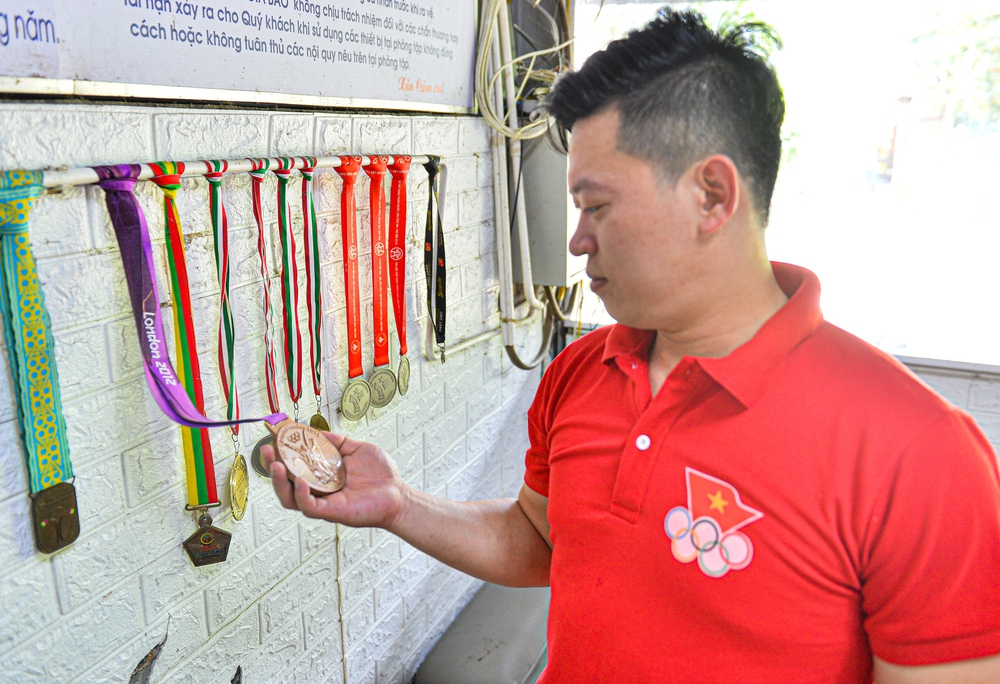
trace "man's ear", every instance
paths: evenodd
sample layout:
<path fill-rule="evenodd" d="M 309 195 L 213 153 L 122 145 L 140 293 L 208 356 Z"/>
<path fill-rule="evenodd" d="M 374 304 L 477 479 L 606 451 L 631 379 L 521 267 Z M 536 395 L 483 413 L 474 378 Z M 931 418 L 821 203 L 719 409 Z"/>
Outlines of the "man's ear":
<path fill-rule="evenodd" d="M 739 175 L 734 163 L 728 156 L 717 154 L 708 157 L 694 166 L 693 179 L 699 190 L 699 211 L 701 219 L 699 232 L 703 234 L 713 233 L 721 228 L 736 211 L 739 203 Z"/>

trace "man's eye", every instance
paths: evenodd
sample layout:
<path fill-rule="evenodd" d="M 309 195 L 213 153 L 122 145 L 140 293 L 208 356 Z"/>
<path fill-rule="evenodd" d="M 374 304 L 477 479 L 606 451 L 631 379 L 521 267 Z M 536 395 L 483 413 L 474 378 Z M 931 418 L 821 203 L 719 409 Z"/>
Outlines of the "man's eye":
<path fill-rule="evenodd" d="M 604 204 L 598 204 L 600 205 L 595 205 L 587 207 L 581 210 L 591 215 L 593 215 L 606 205 Z"/>

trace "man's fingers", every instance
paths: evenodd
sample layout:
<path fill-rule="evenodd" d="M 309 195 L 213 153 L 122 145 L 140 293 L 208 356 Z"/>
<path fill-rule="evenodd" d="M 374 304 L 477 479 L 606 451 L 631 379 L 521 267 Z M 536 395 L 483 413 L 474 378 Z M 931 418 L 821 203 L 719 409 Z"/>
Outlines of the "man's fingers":
<path fill-rule="evenodd" d="M 282 463 L 272 461 L 269 470 L 273 487 L 278 498 L 284 508 L 293 510 L 298 508 L 296 504 L 292 483 L 288 478 L 286 469 Z"/>
<path fill-rule="evenodd" d="M 351 455 L 366 443 L 349 438 L 345 435 L 339 435 L 329 432 L 322 432 L 327 438 L 338 450 L 343 455 Z"/>
<path fill-rule="evenodd" d="M 297 508 L 308 517 L 317 517 L 316 504 L 316 498 L 311 494 L 308 483 L 303 477 L 296 477 L 294 483 L 294 500 Z"/>

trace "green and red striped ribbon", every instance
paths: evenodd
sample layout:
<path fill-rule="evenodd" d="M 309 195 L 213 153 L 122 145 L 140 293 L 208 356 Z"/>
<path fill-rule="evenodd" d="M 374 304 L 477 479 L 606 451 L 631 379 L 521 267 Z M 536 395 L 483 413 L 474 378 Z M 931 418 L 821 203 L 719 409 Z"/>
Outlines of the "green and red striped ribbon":
<path fill-rule="evenodd" d="M 280 411 L 280 402 L 277 390 L 273 327 L 272 323 L 270 297 L 270 271 L 267 254 L 266 230 L 264 225 L 261 189 L 264 177 L 270 166 L 269 158 L 249 159 L 253 168 L 249 173 L 251 180 L 252 209 L 257 229 L 257 247 L 263 291 L 262 306 L 264 321 L 265 369 L 265 381 L 269 406 L 272 414 Z"/>
<path fill-rule="evenodd" d="M 304 165 L 300 172 L 303 176 L 302 189 L 302 201 L 304 248 L 306 271 L 307 302 L 310 334 L 310 363 L 314 393 L 319 405 L 321 392 L 322 338 L 322 318 L 323 314 L 321 273 L 318 240 L 318 229 L 312 187 L 313 176 L 317 160 L 313 157 L 302 157 Z"/>
<path fill-rule="evenodd" d="M 181 186 L 184 163 L 158 162 L 150 165 L 154 172 L 153 182 L 161 188 L 164 194 L 164 210 L 169 274 L 174 312 L 176 355 L 178 375 L 189 397 L 200 412 L 204 414 L 204 395 L 198 358 L 186 261 L 183 232 L 176 204 L 176 195 Z M 182 428 L 188 484 L 189 507 L 205 506 L 219 503 L 211 445 L 207 429 L 186 428 Z"/>
<path fill-rule="evenodd" d="M 240 419 L 239 401 L 234 371 L 235 355 L 235 333 L 234 320 L 230 303 L 230 287 L 228 223 L 222 190 L 222 179 L 228 168 L 228 162 L 224 160 L 209 160 L 204 163 L 212 170 L 204 175 L 209 184 L 209 206 L 214 238 L 214 251 L 220 288 L 220 318 L 218 332 L 218 361 L 221 381 L 224 393 L 227 398 L 227 418 L 231 421 Z M 234 435 L 238 434 L 239 425 L 233 425 L 231 429 Z"/>
<path fill-rule="evenodd" d="M 282 254 L 281 284 L 283 307 L 283 323 L 285 358 L 288 391 L 292 401 L 296 405 L 301 396 L 301 336 L 298 317 L 298 272 L 295 236 L 292 228 L 291 211 L 288 195 L 288 183 L 294 164 L 294 158 L 284 157 L 278 159 L 278 168 L 272 169 L 278 180 L 278 217 Z"/>

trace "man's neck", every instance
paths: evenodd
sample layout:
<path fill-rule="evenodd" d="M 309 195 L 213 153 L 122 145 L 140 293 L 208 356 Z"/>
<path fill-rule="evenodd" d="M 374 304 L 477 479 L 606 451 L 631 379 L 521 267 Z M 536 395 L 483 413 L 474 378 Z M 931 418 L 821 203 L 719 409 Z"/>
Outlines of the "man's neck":
<path fill-rule="evenodd" d="M 689 325 L 681 326 L 674 330 L 668 329 L 658 330 L 649 357 L 649 376 L 652 396 L 656 396 L 671 372 L 684 356 L 711 357 L 724 357 L 753 338 L 759 329 L 787 302 L 788 298 L 778 285 L 768 264 L 767 272 L 760 272 L 750 281 L 745 280 L 739 295 L 719 299 L 716 306 L 710 308 Z"/>

